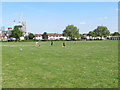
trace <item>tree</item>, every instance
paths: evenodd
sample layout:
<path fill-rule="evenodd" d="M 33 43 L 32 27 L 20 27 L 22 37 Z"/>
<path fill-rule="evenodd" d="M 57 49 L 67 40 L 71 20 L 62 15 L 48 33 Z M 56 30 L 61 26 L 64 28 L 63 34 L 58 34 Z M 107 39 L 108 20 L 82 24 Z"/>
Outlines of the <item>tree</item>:
<path fill-rule="evenodd" d="M 81 39 L 86 40 L 87 39 L 85 34 L 80 34 Z"/>
<path fill-rule="evenodd" d="M 91 37 L 95 36 L 92 34 L 94 34 L 93 31 L 89 31 L 89 33 L 87 35 L 89 36 L 90 41 L 91 40 L 90 36 Z"/>
<path fill-rule="evenodd" d="M 115 32 L 114 31 L 113 36 L 120 36 L 120 33 L 119 32 Z"/>
<path fill-rule="evenodd" d="M 42 36 L 43 41 L 44 40 L 48 40 L 48 37 L 47 32 L 44 32 Z"/>
<path fill-rule="evenodd" d="M 96 29 L 93 31 L 95 35 L 100 37 L 103 38 L 101 37 L 106 37 L 110 35 L 110 31 L 108 30 L 106 26 L 98 26 L 97 29 Z"/>
<path fill-rule="evenodd" d="M 88 36 L 93 36 L 93 32 L 91 30 L 88 34 Z"/>
<path fill-rule="evenodd" d="M 23 36 L 23 32 L 19 30 L 18 26 L 15 26 L 13 30 L 10 32 L 12 32 L 10 37 L 16 38 L 17 41 L 20 40 L 20 37 Z"/>
<path fill-rule="evenodd" d="M 63 32 L 63 36 L 70 37 L 71 41 L 72 40 L 76 38 L 78 39 L 80 35 L 79 32 L 79 30 L 76 26 L 72 25 L 68 25 Z"/>
<path fill-rule="evenodd" d="M 28 39 L 32 39 L 36 36 L 32 33 L 29 33 L 28 37 L 30 38 Z"/>

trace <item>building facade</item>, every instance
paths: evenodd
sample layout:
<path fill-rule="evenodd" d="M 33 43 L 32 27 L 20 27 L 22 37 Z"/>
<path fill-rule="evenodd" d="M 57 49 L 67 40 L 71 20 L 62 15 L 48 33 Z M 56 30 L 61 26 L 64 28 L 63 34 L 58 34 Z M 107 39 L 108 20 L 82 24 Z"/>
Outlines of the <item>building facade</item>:
<path fill-rule="evenodd" d="M 48 40 L 70 40 L 69 37 L 66 37 L 61 34 L 55 33 L 47 33 L 48 37 Z M 42 35 L 43 34 L 35 34 L 35 35 L 34 39 L 39 40 L 43 40 Z"/>

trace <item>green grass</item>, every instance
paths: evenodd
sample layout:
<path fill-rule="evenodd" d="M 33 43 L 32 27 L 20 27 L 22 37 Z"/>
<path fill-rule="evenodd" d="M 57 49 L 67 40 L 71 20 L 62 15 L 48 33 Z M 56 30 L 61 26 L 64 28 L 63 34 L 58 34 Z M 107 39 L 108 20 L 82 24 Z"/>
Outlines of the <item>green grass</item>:
<path fill-rule="evenodd" d="M 118 41 L 77 41 L 76 43 L 73 41 L 66 41 L 67 46 L 66 47 L 62 47 L 62 41 L 55 41 L 53 46 L 50 46 L 50 42 L 41 42 L 41 46 L 39 47 L 35 46 L 35 42 L 6 42 L 2 43 L 2 56 L 3 80 L 2 85 L 3 83 L 3 88 L 117 88 L 118 86 Z M 24 50 L 19 50 L 22 48 Z"/>

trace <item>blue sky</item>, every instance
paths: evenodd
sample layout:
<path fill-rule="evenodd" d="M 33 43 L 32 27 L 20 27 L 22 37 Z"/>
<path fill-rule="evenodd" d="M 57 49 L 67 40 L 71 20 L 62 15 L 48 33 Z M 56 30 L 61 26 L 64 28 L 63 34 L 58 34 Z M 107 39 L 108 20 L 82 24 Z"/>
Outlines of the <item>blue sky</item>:
<path fill-rule="evenodd" d="M 117 7 L 118 9 L 118 3 L 116 2 L 3 2 L 2 4 L 3 8 L 2 6 L 3 25 L 7 28 L 9 26 L 13 26 L 13 21 L 16 20 L 16 22 L 20 21 L 22 20 L 27 22 L 27 30 L 28 32 L 39 33 L 47 32 L 52 33 L 62 33 L 66 26 L 72 24 L 78 27 L 81 34 L 82 33 L 86 33 L 96 28 L 100 25 L 107 26 L 111 33 L 112 32 L 118 31 L 118 12 Z"/>

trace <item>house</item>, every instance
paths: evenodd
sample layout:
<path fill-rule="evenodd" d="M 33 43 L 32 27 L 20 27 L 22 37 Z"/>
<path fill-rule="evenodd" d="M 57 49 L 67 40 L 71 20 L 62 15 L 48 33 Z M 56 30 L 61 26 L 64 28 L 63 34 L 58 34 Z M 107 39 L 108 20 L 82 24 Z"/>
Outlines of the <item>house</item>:
<path fill-rule="evenodd" d="M 42 34 L 35 34 L 35 35 L 34 39 L 37 40 L 42 40 Z"/>
<path fill-rule="evenodd" d="M 48 40 L 67 40 L 65 39 L 69 40 L 70 39 L 66 37 L 61 34 L 55 33 L 47 33 L 48 37 Z M 35 35 L 34 39 L 37 40 L 42 40 L 42 34 L 35 34 Z"/>
<path fill-rule="evenodd" d="M 64 40 L 68 39 L 68 38 L 62 35 L 63 34 L 53 33 L 47 33 L 48 37 L 48 40 Z"/>
<path fill-rule="evenodd" d="M 93 37 L 88 35 L 90 34 L 86 34 L 86 39 L 89 40 L 106 40 L 108 38 L 104 37 L 99 37 L 101 36 Z M 83 35 L 85 35 L 84 33 Z M 109 36 L 108 35 L 108 37 L 109 37 Z"/>
<path fill-rule="evenodd" d="M 109 40 L 120 40 L 120 36 L 111 36 L 110 35 Z"/>
<path fill-rule="evenodd" d="M 26 39 L 22 36 L 21 35 L 20 40 L 24 40 Z"/>

